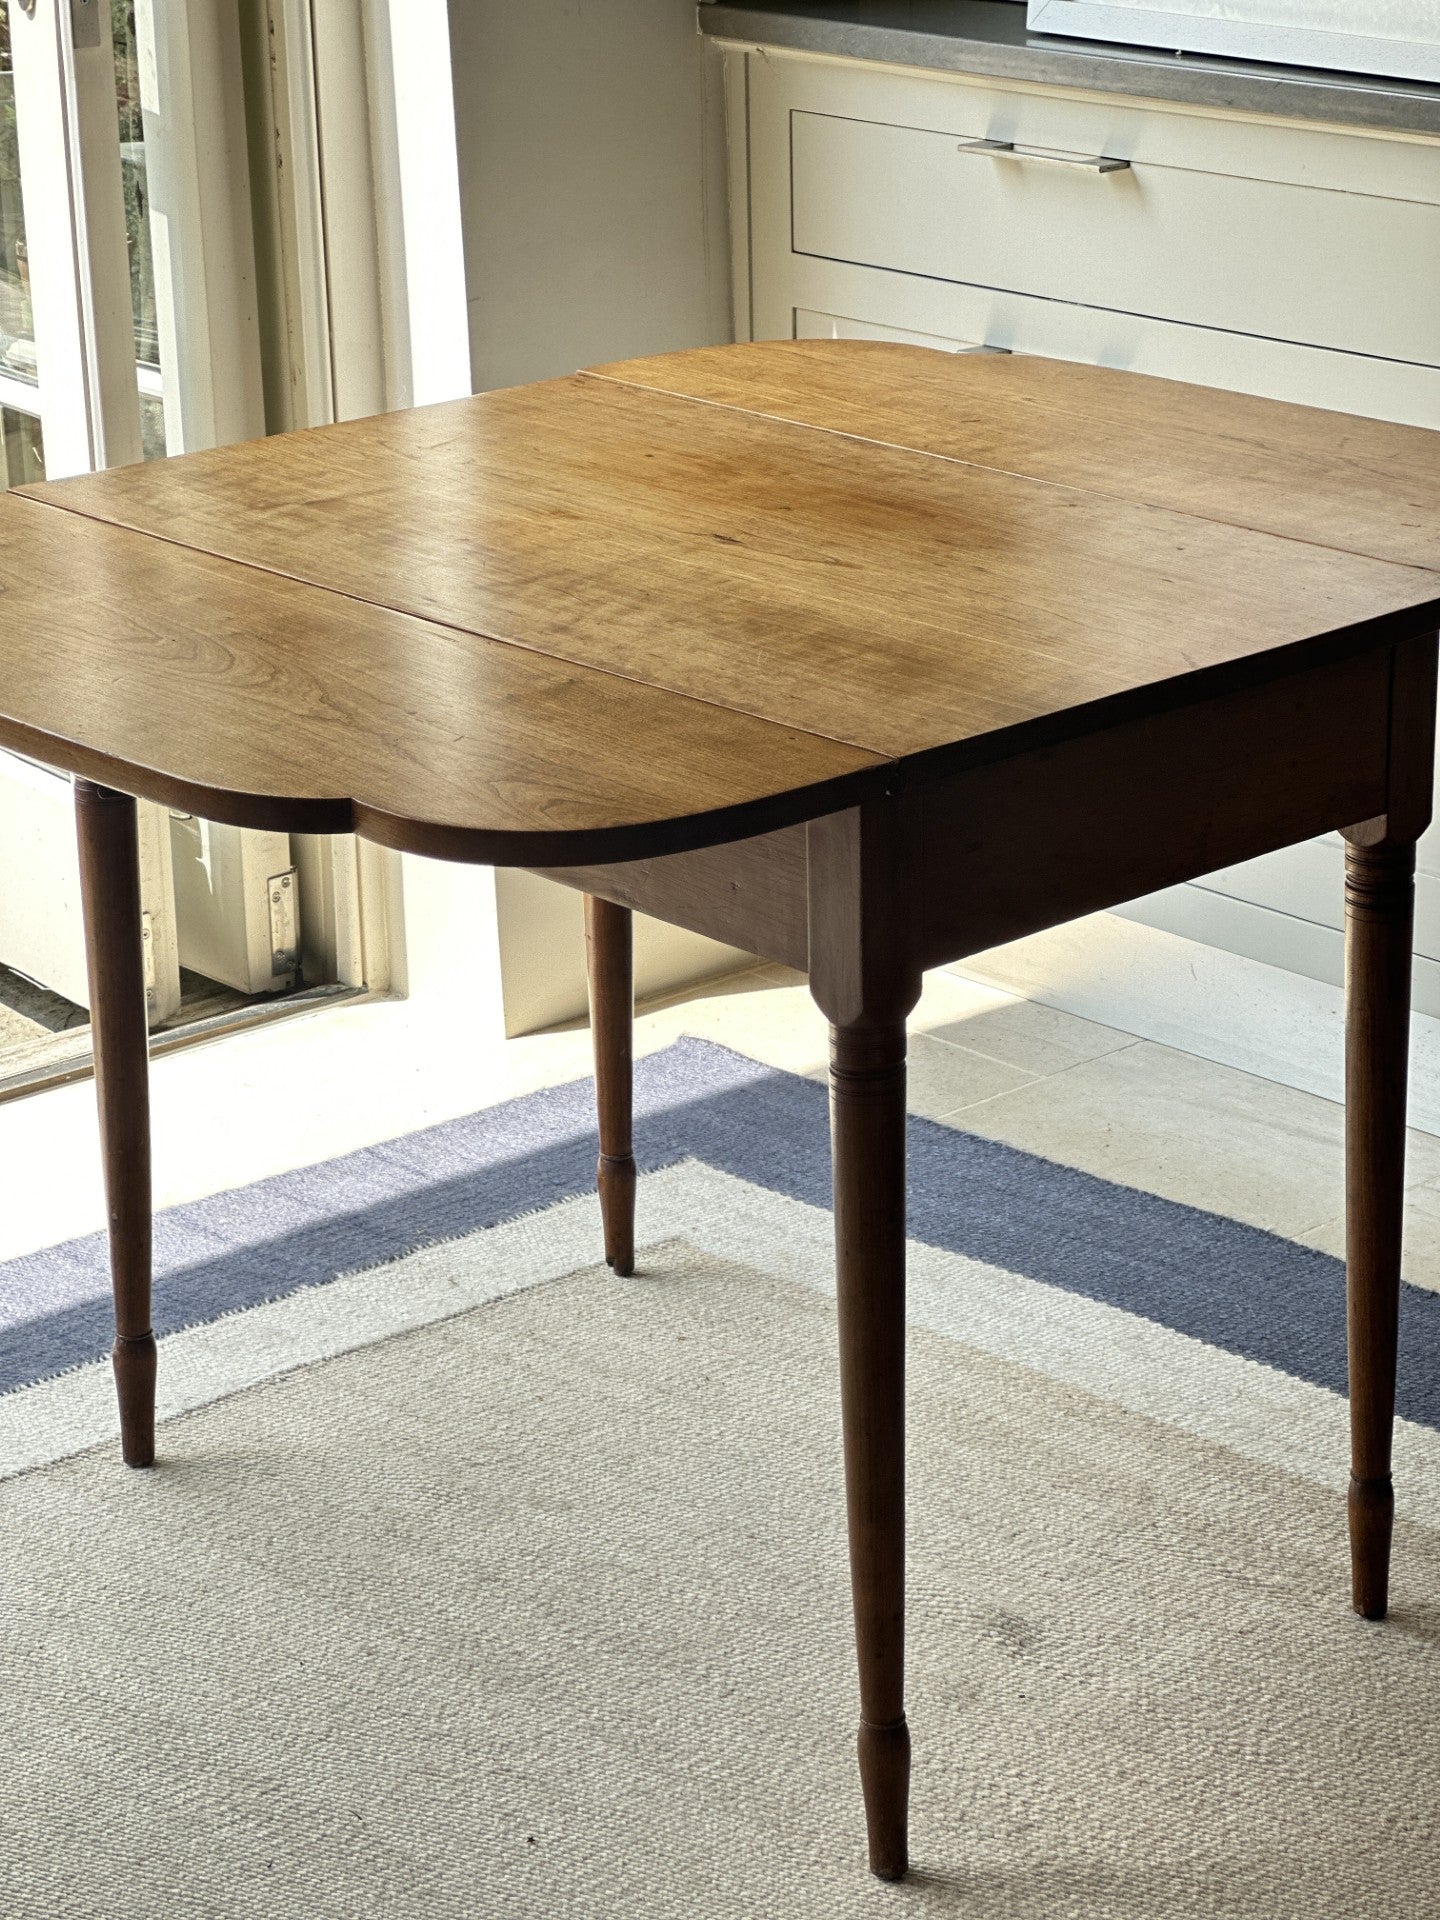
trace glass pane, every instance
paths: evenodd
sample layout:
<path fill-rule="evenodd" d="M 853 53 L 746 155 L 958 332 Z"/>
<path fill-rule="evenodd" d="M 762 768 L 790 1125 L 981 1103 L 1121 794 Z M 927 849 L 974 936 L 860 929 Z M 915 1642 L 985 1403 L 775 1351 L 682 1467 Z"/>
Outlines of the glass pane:
<path fill-rule="evenodd" d="M 166 450 L 163 397 L 160 376 L 160 356 L 136 28 L 134 0 L 111 0 L 118 122 L 140 404 L 143 452 L 146 459 L 164 457 Z"/>
<path fill-rule="evenodd" d="M 45 479 L 40 420 L 36 417 L 9 407 L 0 407 L 0 439 L 3 443 L 3 485 L 7 487 L 33 483 Z"/>
<path fill-rule="evenodd" d="M 21 202 L 8 0 L 0 0 L 0 372 L 31 384 L 36 382 L 36 357 L 23 210 Z"/>
<path fill-rule="evenodd" d="M 154 392 L 146 391 L 143 380 L 139 403 L 143 457 L 147 460 L 165 457 L 167 450 L 164 401 L 158 386 Z"/>

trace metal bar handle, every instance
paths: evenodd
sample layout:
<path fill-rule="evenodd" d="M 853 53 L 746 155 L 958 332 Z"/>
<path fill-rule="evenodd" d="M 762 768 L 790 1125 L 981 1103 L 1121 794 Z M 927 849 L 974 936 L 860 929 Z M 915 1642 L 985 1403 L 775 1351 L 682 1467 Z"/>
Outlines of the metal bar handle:
<path fill-rule="evenodd" d="M 960 153 L 997 156 L 1102 174 L 1131 169 L 1131 161 L 1109 156 L 1073 156 L 1020 145 L 1010 141 L 982 139 L 958 142 L 956 150 Z"/>

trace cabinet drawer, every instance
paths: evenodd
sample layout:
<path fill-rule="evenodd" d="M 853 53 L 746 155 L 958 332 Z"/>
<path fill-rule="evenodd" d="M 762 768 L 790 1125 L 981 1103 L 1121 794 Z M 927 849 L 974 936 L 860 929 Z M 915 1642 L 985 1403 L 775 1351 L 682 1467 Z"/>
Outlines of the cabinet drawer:
<path fill-rule="evenodd" d="M 758 333 L 778 337 L 880 337 L 943 348 L 982 346 L 1096 364 L 1440 430 L 1440 369 L 1096 308 L 791 254 L 757 294 Z"/>
<path fill-rule="evenodd" d="M 796 108 L 789 115 L 793 252 L 804 255 L 1413 363 L 1440 365 L 1440 206 L 1421 200 L 1203 170 L 1200 152 L 1183 150 L 1184 165 L 1152 157 L 1124 118 L 1092 129 L 1105 140 L 1082 155 L 1056 139 L 1083 129 L 1049 122 L 1046 99 L 955 88 L 948 128 L 925 128 Z M 1028 153 L 964 150 L 965 141 L 1011 141 Z M 1103 156 L 1132 162 L 1112 172 L 1066 163 Z M 1225 164 L 1224 125 L 1211 125 L 1217 169 Z"/>

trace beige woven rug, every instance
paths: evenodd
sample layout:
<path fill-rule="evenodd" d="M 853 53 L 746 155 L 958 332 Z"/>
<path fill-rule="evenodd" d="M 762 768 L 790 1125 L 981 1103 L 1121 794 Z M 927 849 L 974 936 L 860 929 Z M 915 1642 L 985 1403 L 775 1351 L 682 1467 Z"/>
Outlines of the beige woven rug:
<path fill-rule="evenodd" d="M 851 1742 L 854 1713 L 830 1303 L 817 1291 L 674 1241 L 649 1252 L 641 1279 L 575 1271 L 249 1387 L 169 1422 L 153 1475 L 125 1473 L 109 1445 L 19 1473 L 0 1485 L 0 1913 L 7 1920 L 517 1916 L 996 1916 L 1218 1916 L 1428 1920 L 1440 1911 L 1440 1531 L 1401 1526 L 1397 1612 L 1378 1628 L 1345 1608 L 1342 1503 L 1313 1481 L 931 1330 L 913 1334 L 911 1390 L 913 1877 L 899 1888 L 868 1879 Z M 480 1235 L 426 1258 L 459 1268 L 486 1257 Z"/>

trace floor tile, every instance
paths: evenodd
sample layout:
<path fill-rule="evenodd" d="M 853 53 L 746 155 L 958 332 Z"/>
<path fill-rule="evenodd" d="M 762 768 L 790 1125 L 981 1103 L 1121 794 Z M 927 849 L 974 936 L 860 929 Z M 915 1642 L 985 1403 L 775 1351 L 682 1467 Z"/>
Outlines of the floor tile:
<path fill-rule="evenodd" d="M 1440 1187 L 1418 1183 L 1407 1188 L 1402 1269 L 1405 1278 L 1413 1284 L 1434 1291 L 1440 1291 Z M 1340 1257 L 1344 1254 L 1345 1223 L 1343 1213 L 1338 1211 L 1313 1229 L 1295 1236 L 1303 1242 Z"/>
<path fill-rule="evenodd" d="M 805 977 L 789 968 L 767 966 L 694 989 L 669 1001 L 642 1010 L 637 1023 L 637 1043 L 644 1048 L 666 1044 L 680 1032 L 716 1040 L 778 1068 L 822 1079 L 828 1068 L 828 1026 L 811 997 Z M 939 970 L 926 977 L 922 997 L 911 1018 L 908 1086 L 911 1111 L 937 1118 L 1028 1084 L 1035 1074 L 990 1053 L 939 1039 L 936 1034 L 964 1030 L 966 1018 L 976 1007 L 976 993 L 984 995 L 984 1012 L 997 1019 L 1009 1004 L 1005 996 L 977 989 Z"/>
<path fill-rule="evenodd" d="M 999 991 L 945 972 L 942 977 L 959 990 L 956 1014 L 950 1020 L 930 1027 L 935 1036 L 979 1052 L 1040 1077 L 1133 1045 L 1135 1036 L 1035 1002 L 1013 998 Z"/>
<path fill-rule="evenodd" d="M 910 1111 L 935 1119 L 953 1118 L 963 1125 L 961 1117 L 973 1106 L 1032 1083 L 1034 1076 L 982 1053 L 955 1046 L 924 1033 L 911 1035 L 908 1054 L 907 1103 Z"/>
<path fill-rule="evenodd" d="M 962 1116 L 965 1128 L 1135 1188 L 1219 1212 L 1294 1237 L 1312 1231 L 1334 1214 L 1343 1191 L 1343 1111 L 1333 1103 L 1143 1041 L 1104 1055 L 973 1108 Z"/>
<path fill-rule="evenodd" d="M 671 1000 L 642 1009 L 637 1024 L 637 1041 L 647 1047 L 665 1045 L 682 1033 L 716 1041 L 779 1069 L 806 1074 L 824 1071 L 828 1057 L 828 1027 L 810 995 L 805 977 L 783 966 L 765 966 L 715 982 L 709 982 Z"/>

